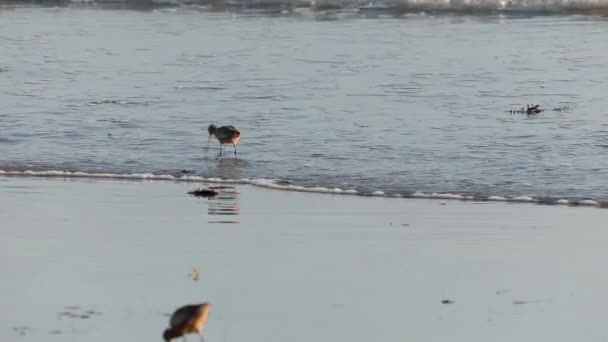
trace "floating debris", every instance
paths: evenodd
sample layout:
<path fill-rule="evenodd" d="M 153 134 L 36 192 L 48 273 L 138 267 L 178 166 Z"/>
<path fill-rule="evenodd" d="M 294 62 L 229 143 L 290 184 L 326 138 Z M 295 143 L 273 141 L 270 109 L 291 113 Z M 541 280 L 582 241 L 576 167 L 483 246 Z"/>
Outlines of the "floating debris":
<path fill-rule="evenodd" d="M 535 115 L 545 110 L 541 109 L 539 104 L 534 104 L 536 105 L 527 105 L 518 110 L 509 110 L 508 112 L 512 114 L 520 114 Z"/>
<path fill-rule="evenodd" d="M 51 334 L 57 335 L 62 334 L 62 331 L 57 329 L 56 330 L 52 330 L 48 332 Z"/>
<path fill-rule="evenodd" d="M 108 104 L 119 104 L 122 102 L 118 100 L 100 100 L 98 101 L 94 101 L 90 102 L 91 105 Z"/>
<path fill-rule="evenodd" d="M 453 300 L 445 299 L 440 302 L 443 304 L 453 304 L 454 302 Z"/>
<path fill-rule="evenodd" d="M 512 304 L 517 305 L 521 305 L 529 303 L 528 301 L 520 300 L 516 300 L 512 301 Z"/>
<path fill-rule="evenodd" d="M 573 108 L 566 106 L 562 106 L 564 107 L 556 107 L 552 109 L 553 111 L 558 112 L 567 111 L 571 111 L 572 109 Z"/>
<path fill-rule="evenodd" d="M 542 112 L 546 110 L 547 109 L 542 109 L 539 104 L 535 104 L 533 105 L 526 105 L 526 107 L 523 107 L 517 110 L 509 110 L 508 113 L 515 114 L 519 114 L 534 115 Z M 563 106 L 561 107 L 555 107 L 550 110 L 556 112 L 570 111 L 574 108 L 567 106 Z"/>

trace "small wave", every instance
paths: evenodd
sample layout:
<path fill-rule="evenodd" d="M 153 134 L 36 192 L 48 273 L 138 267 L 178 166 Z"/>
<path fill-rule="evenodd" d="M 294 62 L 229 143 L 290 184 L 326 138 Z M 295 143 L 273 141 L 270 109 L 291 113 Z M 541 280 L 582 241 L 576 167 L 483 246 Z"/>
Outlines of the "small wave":
<path fill-rule="evenodd" d="M 346 189 L 316 186 L 303 186 L 294 184 L 290 181 L 275 179 L 266 179 L 262 178 L 252 179 L 245 178 L 239 179 L 225 179 L 213 177 L 205 177 L 180 173 L 176 174 L 132 173 L 128 174 L 112 173 L 95 173 L 72 171 L 48 170 L 44 171 L 24 170 L 0 170 L 0 176 L 12 176 L 58 178 L 81 178 L 127 180 L 152 180 L 182 182 L 193 182 L 235 184 L 245 184 L 270 189 L 303 192 L 320 193 L 340 195 L 354 195 L 391 198 L 407 198 L 430 199 L 453 200 L 483 202 L 488 201 L 524 203 L 531 203 L 547 205 L 581 206 L 603 208 L 608 208 L 608 201 L 588 199 L 544 198 L 531 195 L 515 196 L 484 195 L 478 194 L 473 195 L 469 194 L 439 193 L 431 192 L 392 193 L 378 190 L 370 192 L 358 191 L 354 189 Z"/>
<path fill-rule="evenodd" d="M 11 139 L 4 137 L 0 137 L 0 143 L 4 143 L 9 144 L 15 143 L 18 141 L 16 140 Z"/>
<path fill-rule="evenodd" d="M 219 86 L 198 86 L 194 85 L 188 86 L 178 85 L 180 86 L 174 86 L 174 89 L 179 90 L 206 90 L 215 91 L 228 89 L 227 87 Z"/>
<path fill-rule="evenodd" d="M 106 99 L 102 100 L 95 100 L 88 103 L 88 105 L 92 106 L 103 105 L 116 105 L 125 106 L 138 105 L 142 105 L 146 106 L 150 104 L 150 102 L 146 101 L 131 101 L 112 99 Z"/>
<path fill-rule="evenodd" d="M 348 63 L 344 61 L 324 60 L 316 60 L 300 58 L 296 58 L 295 61 L 314 64 L 327 64 L 340 65 Z"/>
<path fill-rule="evenodd" d="M 9 92 L 7 93 L 14 96 L 29 97 L 40 97 L 41 95 L 40 93 L 30 92 L 32 91 L 22 90 L 24 91 L 13 92 Z"/>
<path fill-rule="evenodd" d="M 258 96 L 254 95 L 241 95 L 233 96 L 234 99 L 256 100 L 278 100 L 285 99 L 286 97 L 282 95 L 259 95 Z"/>
<path fill-rule="evenodd" d="M 215 12 L 233 12 L 276 15 L 281 14 L 289 15 L 300 14 L 305 10 L 323 15 L 319 19 L 340 19 L 335 14 L 342 12 L 352 13 L 351 11 L 365 17 L 390 16 L 394 17 L 414 15 L 451 15 L 455 14 L 470 15 L 498 15 L 520 17 L 526 17 L 542 15 L 555 15 L 574 14 L 608 16 L 608 3 L 603 0 L 438 0 L 320 0 L 316 1 L 312 0 L 194 0 L 141 0 L 137 1 L 121 0 L 100 0 L 96 1 L 84 0 L 42 0 L 40 1 L 24 1 L 25 4 L 50 5 L 54 6 L 61 5 L 72 7 L 143 10 L 149 10 L 159 13 L 174 13 L 180 10 L 205 10 Z"/>

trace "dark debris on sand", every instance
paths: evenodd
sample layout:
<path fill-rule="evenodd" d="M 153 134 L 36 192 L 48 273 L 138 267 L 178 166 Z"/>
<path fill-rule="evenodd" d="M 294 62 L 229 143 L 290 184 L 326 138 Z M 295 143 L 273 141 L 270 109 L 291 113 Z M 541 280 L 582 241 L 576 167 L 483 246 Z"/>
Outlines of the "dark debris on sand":
<path fill-rule="evenodd" d="M 213 197 L 219 194 L 219 192 L 213 189 L 204 189 L 201 188 L 190 191 L 187 193 L 196 197 Z"/>
<path fill-rule="evenodd" d="M 28 332 L 32 330 L 32 328 L 28 326 L 17 326 L 12 328 L 13 331 L 22 336 L 25 336 L 27 333 Z"/>

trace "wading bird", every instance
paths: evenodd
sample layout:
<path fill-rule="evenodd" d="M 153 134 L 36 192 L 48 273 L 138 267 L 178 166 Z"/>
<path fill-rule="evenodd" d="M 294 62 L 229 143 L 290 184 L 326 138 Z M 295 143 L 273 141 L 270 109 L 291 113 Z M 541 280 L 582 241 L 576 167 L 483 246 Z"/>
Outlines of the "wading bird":
<path fill-rule="evenodd" d="M 205 326 L 209 313 L 211 307 L 211 303 L 201 303 L 203 304 L 186 305 L 176 310 L 171 317 L 169 323 L 169 327 L 164 331 L 163 336 L 164 341 L 169 342 L 174 338 L 183 337 L 188 334 L 197 333 L 200 337 L 202 342 L 204 342 L 202 332 Z"/>
<path fill-rule="evenodd" d="M 218 157 L 222 155 L 222 144 L 233 144 L 235 157 L 237 156 L 236 145 L 240 139 L 240 132 L 233 126 L 222 126 L 218 127 L 212 124 L 208 127 L 209 137 L 209 143 L 212 138 L 213 134 L 217 138 L 220 144 L 220 151 Z"/>

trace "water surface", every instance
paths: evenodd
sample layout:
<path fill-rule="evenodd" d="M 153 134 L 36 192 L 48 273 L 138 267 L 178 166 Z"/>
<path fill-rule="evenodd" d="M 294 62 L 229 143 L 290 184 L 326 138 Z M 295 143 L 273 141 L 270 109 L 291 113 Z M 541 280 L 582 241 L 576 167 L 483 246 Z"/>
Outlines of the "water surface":
<path fill-rule="evenodd" d="M 296 11 L 273 16 L 206 10 L 201 7 L 183 6 L 142 11 L 71 7 L 16 7 L 0 9 L 0 169 L 5 171 L 50 170 L 124 174 L 143 173 L 180 175 L 183 169 L 196 176 L 230 179 L 279 179 L 298 186 L 337 188 L 368 194 L 379 190 L 386 194 L 408 196 L 418 192 L 512 197 L 608 199 L 608 158 L 607 84 L 608 22 L 602 17 L 570 15 L 514 17 L 495 15 L 416 15 L 368 17 L 354 12 L 326 12 Z M 237 161 L 229 153 L 217 160 L 218 143 L 207 144 L 206 126 L 211 123 L 235 125 L 243 132 Z M 535 116 L 508 113 L 534 102 L 547 110 Z"/>

